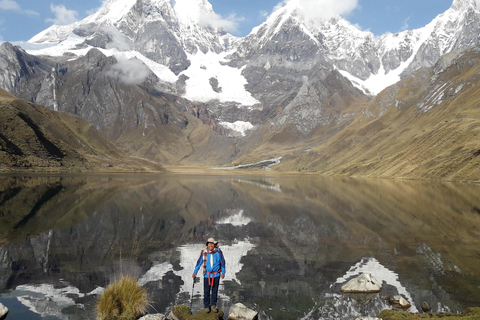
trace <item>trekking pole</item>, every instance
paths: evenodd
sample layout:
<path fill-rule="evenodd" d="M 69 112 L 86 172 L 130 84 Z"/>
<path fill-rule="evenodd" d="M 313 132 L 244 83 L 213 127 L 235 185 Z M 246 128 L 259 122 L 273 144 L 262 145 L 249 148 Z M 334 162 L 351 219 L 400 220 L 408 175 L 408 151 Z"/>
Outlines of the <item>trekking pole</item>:
<path fill-rule="evenodd" d="M 190 310 L 192 310 L 193 301 L 194 289 L 195 284 L 196 280 L 196 276 L 194 279 L 193 277 L 192 292 L 191 297 Z"/>

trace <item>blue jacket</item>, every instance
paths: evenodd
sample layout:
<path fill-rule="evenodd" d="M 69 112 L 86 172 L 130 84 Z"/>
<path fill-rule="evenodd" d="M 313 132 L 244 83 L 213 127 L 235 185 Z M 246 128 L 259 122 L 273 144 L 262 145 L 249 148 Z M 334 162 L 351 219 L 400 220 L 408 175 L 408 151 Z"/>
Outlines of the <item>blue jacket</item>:
<path fill-rule="evenodd" d="M 207 253 L 206 269 L 207 273 L 205 273 L 204 277 L 208 277 L 208 272 L 213 273 L 211 272 L 216 272 L 213 276 L 218 277 L 222 274 L 224 275 L 226 271 L 226 267 L 225 260 L 223 254 L 220 249 L 217 249 L 217 252 L 213 254 Z M 203 250 L 202 250 L 196 264 L 194 271 L 194 273 L 198 273 L 199 269 L 202 267 L 203 263 Z M 212 257 L 213 259 L 213 266 L 212 268 L 211 261 Z M 219 270 L 222 272 L 218 272 Z"/>

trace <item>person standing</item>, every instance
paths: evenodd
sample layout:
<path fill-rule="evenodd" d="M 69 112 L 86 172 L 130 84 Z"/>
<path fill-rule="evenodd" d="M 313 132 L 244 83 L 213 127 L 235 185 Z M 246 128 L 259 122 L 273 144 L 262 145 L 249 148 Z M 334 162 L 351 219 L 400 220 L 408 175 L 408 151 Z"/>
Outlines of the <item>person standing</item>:
<path fill-rule="evenodd" d="M 216 307 L 217 303 L 218 291 L 220 279 L 224 279 L 226 270 L 226 263 L 223 254 L 218 246 L 218 242 L 213 238 L 209 238 L 206 243 L 207 248 L 201 251 L 200 256 L 197 261 L 192 277 L 195 278 L 201 266 L 203 266 L 204 280 L 204 303 L 205 313 L 213 312 L 215 313 L 219 311 Z"/>

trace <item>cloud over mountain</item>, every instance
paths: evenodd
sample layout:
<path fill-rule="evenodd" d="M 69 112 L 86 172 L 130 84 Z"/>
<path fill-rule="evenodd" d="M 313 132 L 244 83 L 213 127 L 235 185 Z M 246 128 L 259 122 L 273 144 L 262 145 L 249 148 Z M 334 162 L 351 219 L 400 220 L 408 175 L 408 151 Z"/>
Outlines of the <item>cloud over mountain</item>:
<path fill-rule="evenodd" d="M 56 25 L 67 25 L 76 22 L 78 19 L 78 14 L 76 11 L 67 9 L 64 5 L 57 5 L 51 4 L 50 8 L 53 14 L 54 13 L 56 18 L 52 19 L 47 19 L 46 21 L 52 23 Z"/>
<path fill-rule="evenodd" d="M 286 0 L 278 5 L 276 9 L 282 6 L 289 6 L 296 7 L 297 10 L 302 13 L 305 18 L 309 20 L 320 20 L 324 21 L 329 19 L 338 15 L 345 16 L 349 14 L 358 7 L 358 0 Z"/>
<path fill-rule="evenodd" d="M 122 82 L 129 85 L 134 85 L 142 83 L 147 78 L 150 73 L 150 69 L 141 61 L 135 58 L 131 59 L 127 59 L 121 56 L 117 56 L 117 64 L 113 65 L 110 70 L 108 74 L 110 77 L 117 78 Z"/>

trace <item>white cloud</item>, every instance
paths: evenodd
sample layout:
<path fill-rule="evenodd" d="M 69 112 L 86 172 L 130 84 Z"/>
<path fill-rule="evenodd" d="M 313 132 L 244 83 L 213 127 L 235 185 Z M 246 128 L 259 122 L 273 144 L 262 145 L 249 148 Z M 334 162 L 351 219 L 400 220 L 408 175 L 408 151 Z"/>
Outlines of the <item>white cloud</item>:
<path fill-rule="evenodd" d="M 204 13 L 199 16 L 199 25 L 204 27 L 208 27 L 210 26 L 219 29 L 225 29 L 230 32 L 234 33 L 238 32 L 239 23 L 245 19 L 242 17 L 237 17 L 235 13 L 230 14 L 228 17 L 224 18 L 220 15 L 213 12 L 207 12 L 209 13 Z"/>
<path fill-rule="evenodd" d="M 401 28 L 401 31 L 409 30 L 409 23 L 408 23 L 411 17 L 410 16 L 408 17 L 407 18 L 403 20 L 403 24 Z"/>
<path fill-rule="evenodd" d="M 37 12 L 32 10 L 25 10 L 23 11 L 26 15 L 31 16 L 38 16 L 41 15 Z"/>
<path fill-rule="evenodd" d="M 0 0 L 0 9 L 3 10 L 20 11 L 21 11 L 21 7 L 14 1 L 10 0 Z"/>
<path fill-rule="evenodd" d="M 31 10 L 23 10 L 17 2 L 12 0 L 0 0 L 0 10 L 13 11 L 25 14 L 31 16 L 38 16 L 39 14 L 38 12 Z"/>
<path fill-rule="evenodd" d="M 259 16 L 262 18 L 267 18 L 269 14 L 267 11 L 259 11 Z"/>
<path fill-rule="evenodd" d="M 111 42 L 107 44 L 106 48 L 109 49 L 117 49 L 120 51 L 126 51 L 131 49 L 131 47 L 129 43 L 128 38 L 118 30 L 115 26 L 111 25 L 109 26 L 103 26 L 102 25 L 101 30 L 109 35 Z"/>
<path fill-rule="evenodd" d="M 130 59 L 120 56 L 116 56 L 117 62 L 116 64 L 112 66 L 107 75 L 114 78 L 118 78 L 120 81 L 129 85 L 134 85 L 139 84 L 146 80 L 150 73 L 150 69 L 141 61 L 135 58 Z"/>
<path fill-rule="evenodd" d="M 76 11 L 67 9 L 64 5 L 58 5 L 58 6 L 51 4 L 50 7 L 51 11 L 55 14 L 55 18 L 53 19 L 47 19 L 46 21 L 52 23 L 56 25 L 67 25 L 76 22 L 77 20 L 78 13 Z"/>
<path fill-rule="evenodd" d="M 304 16 L 306 18 L 310 20 L 327 20 L 338 15 L 345 16 L 349 14 L 358 7 L 358 0 L 286 0 L 279 5 L 295 6 Z"/>
<path fill-rule="evenodd" d="M 476 0 L 476 5 L 479 10 L 480 8 L 480 0 Z"/>

